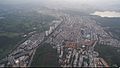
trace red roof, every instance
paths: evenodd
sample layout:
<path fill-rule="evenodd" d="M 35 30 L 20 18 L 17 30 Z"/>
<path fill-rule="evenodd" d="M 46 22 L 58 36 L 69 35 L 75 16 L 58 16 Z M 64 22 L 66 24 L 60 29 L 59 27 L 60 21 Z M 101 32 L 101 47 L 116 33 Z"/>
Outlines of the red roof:
<path fill-rule="evenodd" d="M 92 45 L 95 41 L 94 40 L 90 41 L 86 40 L 88 41 L 84 40 L 80 42 L 82 43 L 80 44 L 87 45 Z"/>
<path fill-rule="evenodd" d="M 66 42 L 66 46 L 64 47 L 71 48 L 77 48 L 77 47 L 76 43 L 72 42 Z"/>

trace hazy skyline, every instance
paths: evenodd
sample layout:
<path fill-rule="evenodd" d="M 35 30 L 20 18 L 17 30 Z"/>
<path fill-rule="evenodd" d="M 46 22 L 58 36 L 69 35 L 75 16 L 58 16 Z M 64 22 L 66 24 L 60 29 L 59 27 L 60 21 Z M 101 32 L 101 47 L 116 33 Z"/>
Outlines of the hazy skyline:
<path fill-rule="evenodd" d="M 90 7 L 97 8 L 102 8 L 107 9 L 107 8 L 112 9 L 116 8 L 114 9 L 119 9 L 120 4 L 120 0 L 0 0 L 0 4 L 36 4 L 41 5 L 42 4 L 43 5 L 44 3 L 44 6 L 59 7 L 64 7 L 75 8 L 79 8 L 84 7 L 80 5 L 84 5 L 85 7 L 85 5 Z"/>

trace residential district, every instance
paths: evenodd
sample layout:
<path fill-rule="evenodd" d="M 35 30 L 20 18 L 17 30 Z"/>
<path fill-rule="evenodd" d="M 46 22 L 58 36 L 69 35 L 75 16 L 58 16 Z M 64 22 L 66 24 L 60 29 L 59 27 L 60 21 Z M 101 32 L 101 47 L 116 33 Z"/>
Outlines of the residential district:
<path fill-rule="evenodd" d="M 58 56 L 59 60 L 59 63 L 60 67 L 109 67 L 108 62 L 107 64 L 106 60 L 101 57 L 99 57 L 99 53 L 95 51 L 94 52 L 94 48 L 97 44 L 101 44 L 110 45 L 115 47 L 119 47 L 120 45 L 119 41 L 118 40 L 111 37 L 111 34 L 106 32 L 101 26 L 97 24 L 95 20 L 90 19 L 90 18 L 85 16 L 73 15 L 65 13 L 59 12 L 55 12 L 51 11 L 51 12 L 47 14 L 49 14 L 55 16 L 59 18 L 59 20 L 56 20 L 51 23 L 53 23 L 50 27 L 50 29 L 44 32 L 40 33 L 36 33 L 34 34 L 23 43 L 22 43 L 17 47 L 9 54 L 4 58 L 0 60 L 0 67 L 30 67 L 34 56 L 37 48 L 41 46 L 42 44 L 46 42 L 52 44 L 54 44 L 53 48 L 57 49 Z"/>

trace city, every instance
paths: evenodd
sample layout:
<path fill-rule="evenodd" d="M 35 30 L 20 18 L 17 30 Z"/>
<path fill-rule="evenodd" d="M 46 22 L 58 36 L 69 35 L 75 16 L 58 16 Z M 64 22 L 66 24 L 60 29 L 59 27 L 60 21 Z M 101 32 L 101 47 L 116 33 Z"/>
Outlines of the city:
<path fill-rule="evenodd" d="M 8 66 L 15 67 L 28 67 L 30 66 L 35 53 L 37 48 L 42 44 L 45 42 L 52 44 L 54 44 L 53 48 L 57 49 L 57 53 L 59 54 L 58 59 L 59 57 L 59 65 L 62 67 L 109 67 L 109 66 L 106 61 L 102 57 L 98 57 L 99 55 L 99 53 L 93 50 L 96 44 L 102 44 L 113 45 L 116 47 L 120 46 L 120 44 L 118 40 L 112 38 L 110 34 L 109 34 L 105 31 L 104 31 L 102 27 L 96 23 L 96 21 L 90 19 L 89 17 L 73 15 L 61 13 L 61 15 L 59 14 L 56 15 L 61 19 L 57 21 L 54 21 L 55 24 L 51 25 L 49 30 L 42 33 L 38 33 L 31 36 L 30 38 L 20 45 L 11 53 L 5 58 L 1 60 L 0 61 L 0 67 Z"/>
<path fill-rule="evenodd" d="M 96 67 L 120 67 L 120 13 L 120 0 L 0 0 L 0 67 L 64 67 L 91 67 L 89 68 Z"/>

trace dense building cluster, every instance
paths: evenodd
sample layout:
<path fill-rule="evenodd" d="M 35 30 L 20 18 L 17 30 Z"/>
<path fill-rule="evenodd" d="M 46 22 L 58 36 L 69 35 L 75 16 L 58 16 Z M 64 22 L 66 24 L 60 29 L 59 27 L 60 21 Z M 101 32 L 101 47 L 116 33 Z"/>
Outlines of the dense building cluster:
<path fill-rule="evenodd" d="M 19 45 L 16 49 L 5 58 L 0 61 L 0 67 L 8 66 L 12 66 L 12 67 L 16 66 L 19 67 L 26 66 L 30 66 L 33 57 L 35 53 L 37 48 L 42 44 L 40 43 L 46 42 L 52 44 L 54 44 L 53 48 L 56 48 L 57 50 L 59 61 L 59 65 L 62 67 L 109 67 L 109 66 L 102 57 L 98 57 L 99 55 L 99 53 L 94 51 L 94 48 L 96 44 L 100 44 L 111 45 L 117 47 L 119 47 L 120 46 L 120 42 L 118 40 L 114 39 L 100 26 L 95 22 L 97 21 L 92 20 L 88 17 L 84 16 L 79 16 L 75 15 L 75 16 L 67 14 L 61 13 L 55 13 L 51 11 L 46 11 L 48 14 L 53 15 L 54 15 L 60 18 L 61 19 L 53 21 L 54 24 L 51 25 L 49 30 L 46 31 L 42 33 L 38 33 L 33 35 L 27 40 L 23 43 Z M 46 12 L 41 12 L 44 13 Z"/>
<path fill-rule="evenodd" d="M 77 16 L 75 16 L 67 15 L 63 25 L 59 26 L 61 27 L 52 34 L 54 35 L 50 37 L 53 39 L 48 41 L 51 41 L 49 42 L 58 46 L 54 47 L 57 48 L 57 51 L 59 55 L 59 63 L 61 67 L 97 67 L 101 66 L 104 67 L 108 67 L 108 65 L 102 58 L 98 57 L 99 55 L 100 54 L 94 51 L 94 47 L 98 41 L 98 37 L 97 33 L 98 35 L 96 28 L 93 26 L 97 26 L 96 23 L 92 22 L 93 21 L 88 18 Z M 98 60 L 99 58 L 101 60 Z M 97 57 L 98 59 L 96 59 Z"/>

